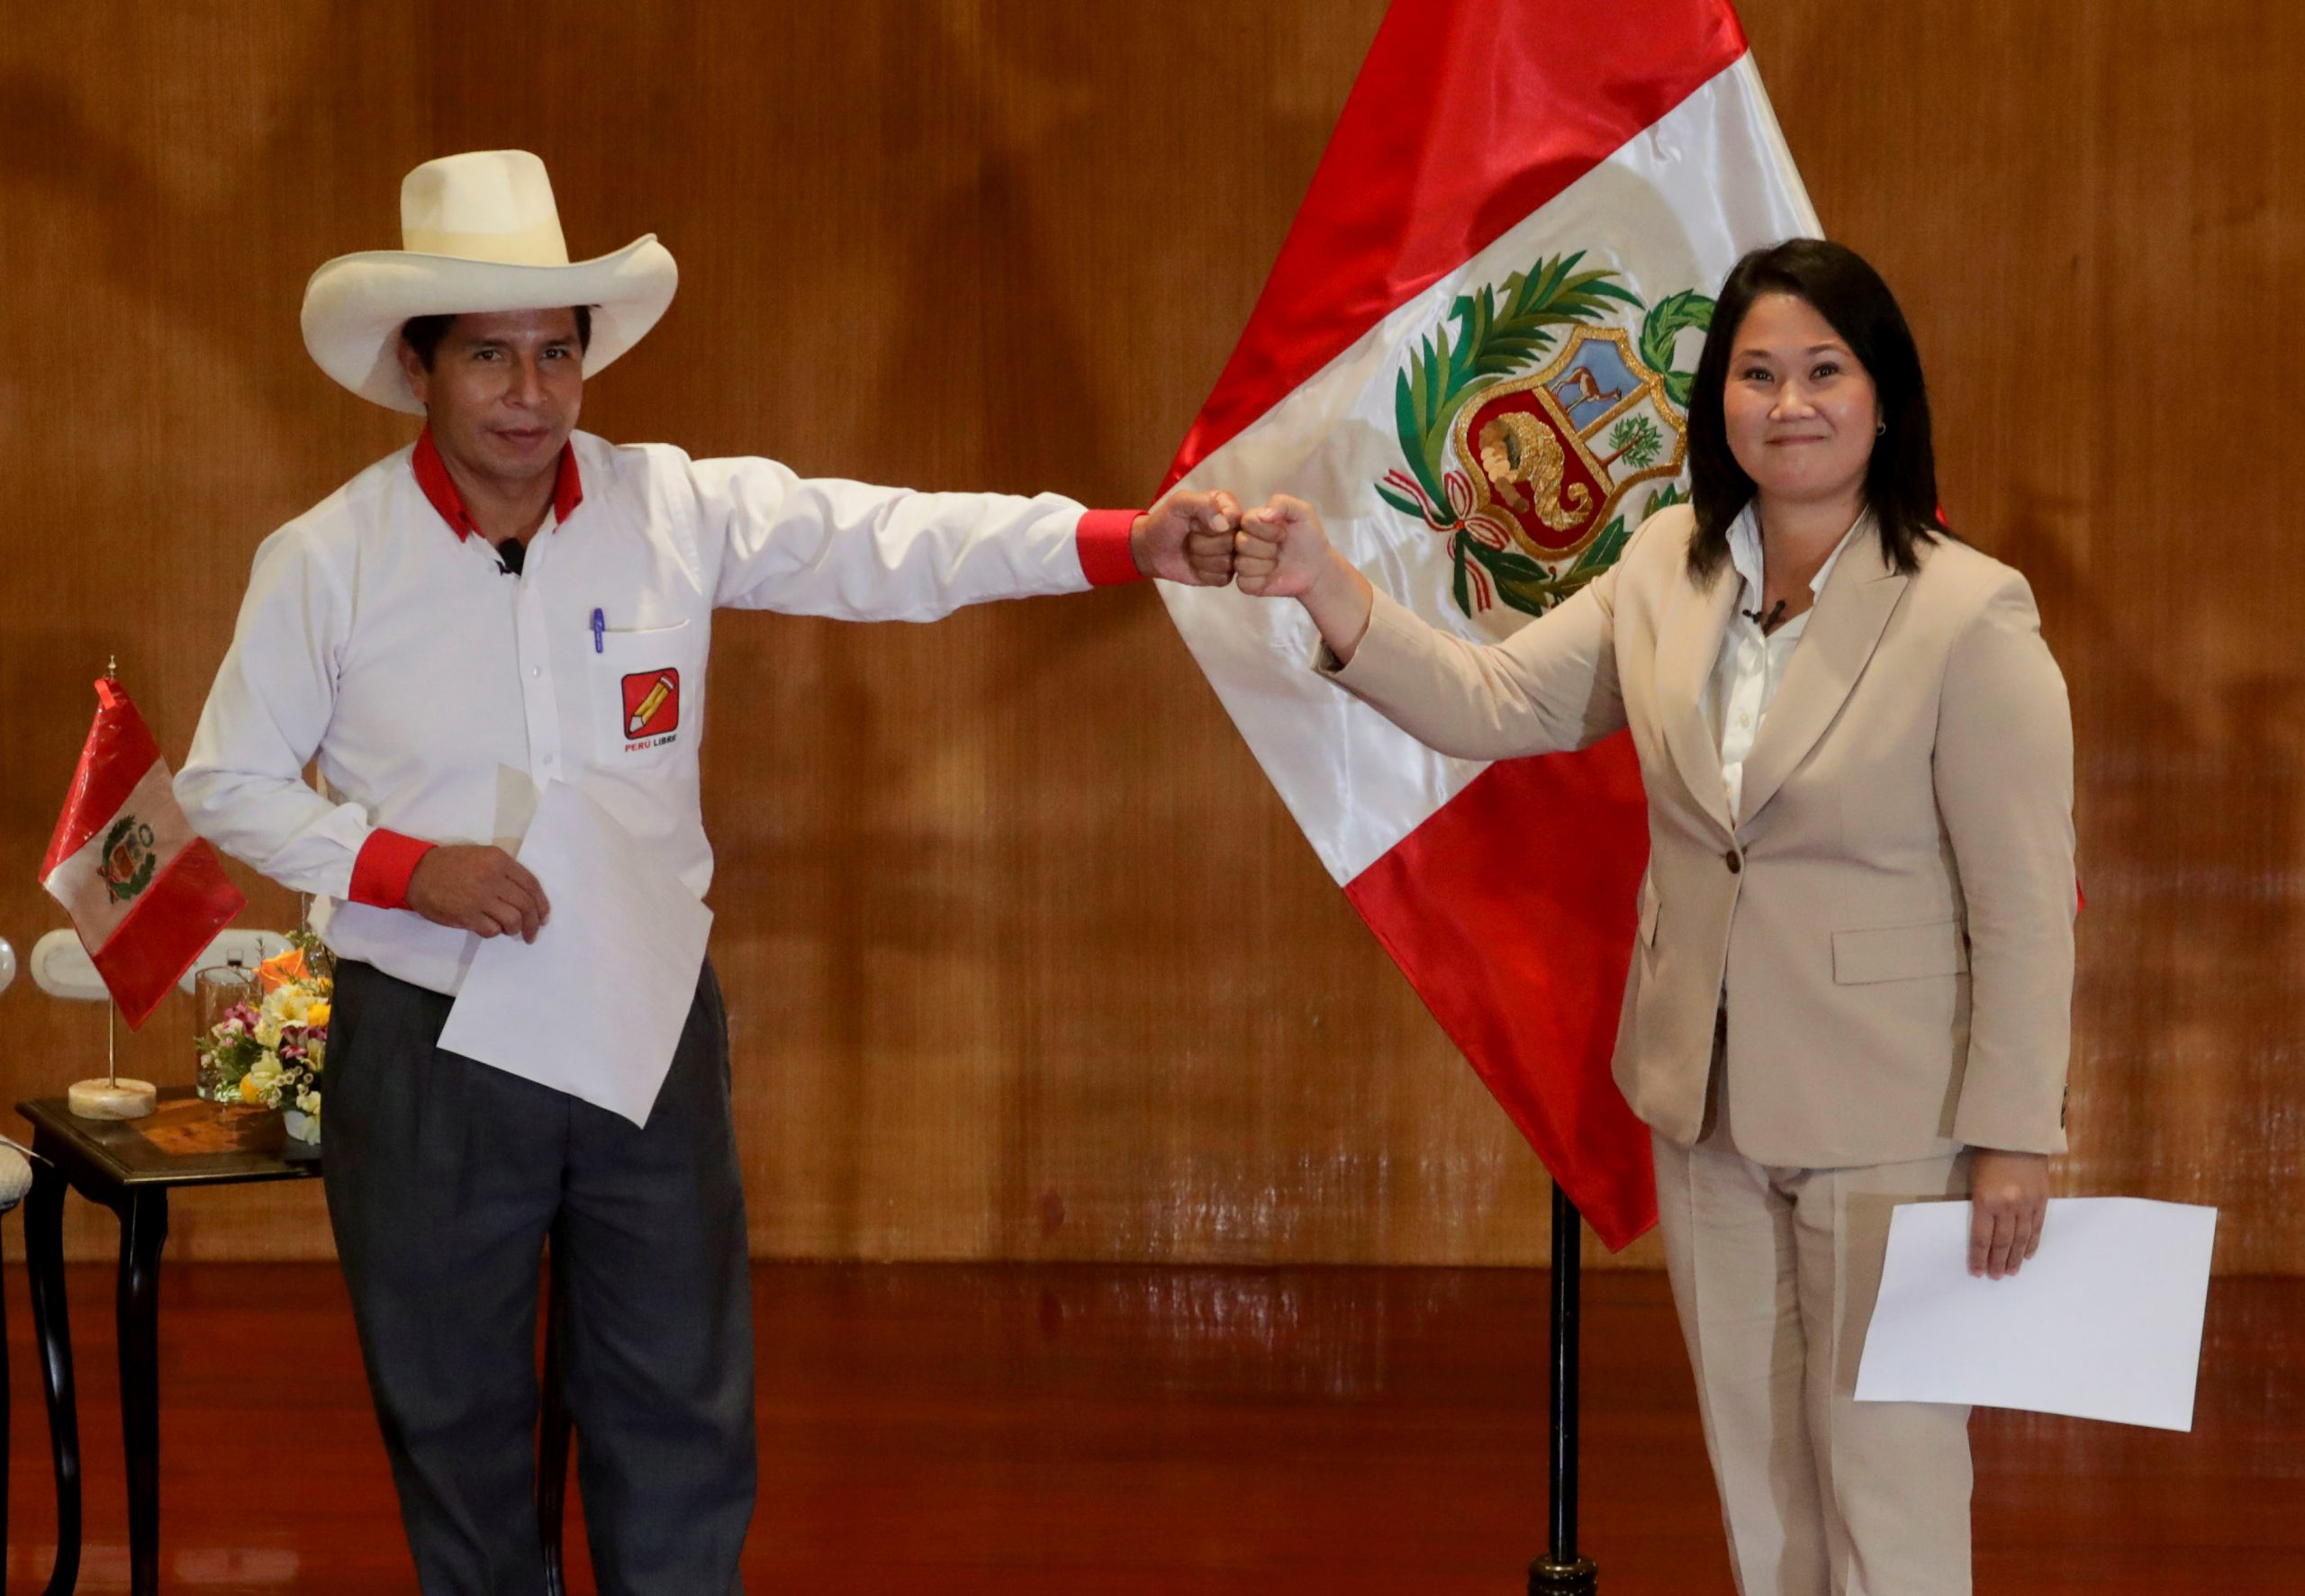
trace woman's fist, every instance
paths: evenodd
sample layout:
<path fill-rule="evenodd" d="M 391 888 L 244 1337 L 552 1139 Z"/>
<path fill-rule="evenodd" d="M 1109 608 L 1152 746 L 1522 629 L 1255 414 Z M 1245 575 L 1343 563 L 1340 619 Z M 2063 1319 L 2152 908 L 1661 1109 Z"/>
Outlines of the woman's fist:
<path fill-rule="evenodd" d="M 1306 501 L 1285 495 L 1276 495 L 1266 504 L 1243 515 L 1234 537 L 1234 576 L 1243 594 L 1267 598 L 1300 598 L 1308 593 L 1330 564 L 1331 547 L 1317 512 Z"/>

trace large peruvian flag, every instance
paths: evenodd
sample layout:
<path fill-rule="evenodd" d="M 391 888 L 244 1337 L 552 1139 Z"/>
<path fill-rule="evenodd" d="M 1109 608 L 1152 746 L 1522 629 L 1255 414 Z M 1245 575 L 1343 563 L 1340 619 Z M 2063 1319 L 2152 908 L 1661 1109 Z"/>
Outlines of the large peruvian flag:
<path fill-rule="evenodd" d="M 97 681 L 98 708 L 41 869 L 41 884 L 66 909 L 85 948 L 131 1028 L 139 1028 L 213 937 L 243 907 L 244 897 L 229 880 L 212 847 L 195 834 L 174 797 L 169 770 L 148 726 L 115 681 Z"/>
<path fill-rule="evenodd" d="M 1501 640 L 1605 571 L 1641 518 L 1684 495 L 1685 410 L 1714 289 L 1748 248 L 1819 230 L 1727 0 L 1395 0 L 1240 344 L 1173 464 L 1169 481 L 1233 489 L 1248 504 L 1283 491 L 1318 505 L 1333 540 L 1380 588 L 1431 621 L 1474 640 Z M 1604 1242 L 1621 1248 L 1654 1222 L 1648 1139 L 1608 1076 L 1648 842 L 1636 760 L 1624 735 L 1580 754 L 1484 764 L 1434 754 L 1307 669 L 1317 639 L 1298 606 L 1163 585 L 1173 618 L 1319 857 Z"/>

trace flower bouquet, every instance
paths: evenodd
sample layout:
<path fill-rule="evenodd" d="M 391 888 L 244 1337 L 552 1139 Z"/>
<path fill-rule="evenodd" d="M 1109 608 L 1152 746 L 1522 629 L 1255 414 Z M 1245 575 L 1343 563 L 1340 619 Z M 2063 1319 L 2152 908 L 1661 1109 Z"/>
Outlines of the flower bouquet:
<path fill-rule="evenodd" d="M 333 989 L 333 959 L 324 943 L 306 930 L 290 933 L 291 949 L 258 966 L 258 1003 L 236 1005 L 195 1043 L 223 1100 L 282 1110 L 289 1136 L 301 1141 L 318 1142 L 321 1133 L 321 1081 Z"/>

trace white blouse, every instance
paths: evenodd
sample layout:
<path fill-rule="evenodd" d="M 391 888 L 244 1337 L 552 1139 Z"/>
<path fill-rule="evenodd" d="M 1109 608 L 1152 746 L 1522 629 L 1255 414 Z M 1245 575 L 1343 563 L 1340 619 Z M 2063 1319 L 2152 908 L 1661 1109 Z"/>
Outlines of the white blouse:
<path fill-rule="evenodd" d="M 1720 752 L 1731 816 L 1740 820 L 1744 766 L 1812 610 L 1806 610 L 1765 636 L 1756 618 L 1765 601 L 1763 543 L 1755 510 L 1749 503 L 1728 529 L 1730 559 L 1743 582 L 1704 693 L 1704 711 Z M 1850 536 L 1868 520 L 1862 513 L 1811 580 L 1812 597 L 1821 594 Z"/>

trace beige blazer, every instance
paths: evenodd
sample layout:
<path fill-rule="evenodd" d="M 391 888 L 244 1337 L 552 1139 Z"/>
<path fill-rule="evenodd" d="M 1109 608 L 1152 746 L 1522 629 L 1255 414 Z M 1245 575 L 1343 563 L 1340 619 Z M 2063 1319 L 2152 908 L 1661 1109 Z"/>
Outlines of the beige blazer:
<path fill-rule="evenodd" d="M 1741 583 L 1728 560 L 1702 589 L 1686 567 L 1695 514 L 1677 505 L 1644 523 L 1609 573 L 1499 645 L 1482 647 L 1438 630 L 1382 594 L 1350 665 L 1326 672 L 1436 751 L 1480 761 L 1581 748 L 1629 726 L 1646 786 L 1652 847 L 1614 1059 L 1614 1077 L 1638 1116 L 1677 1143 L 1703 1133 L 1717 1004 L 1728 1006 L 1726 1086 L 1740 1151 L 1762 1164 L 1821 1168 L 1938 1157 L 1962 1145 L 2061 1152 L 2074 968 L 2073 737 L 2066 693 L 2022 575 L 1965 544 L 1928 545 L 1912 578 L 1887 564 L 1869 521 L 1849 540 L 1818 599 L 1745 767 L 1742 814 L 1731 816 L 1702 699 Z"/>

